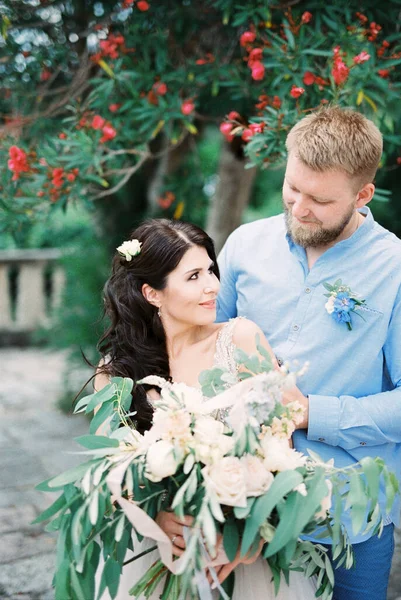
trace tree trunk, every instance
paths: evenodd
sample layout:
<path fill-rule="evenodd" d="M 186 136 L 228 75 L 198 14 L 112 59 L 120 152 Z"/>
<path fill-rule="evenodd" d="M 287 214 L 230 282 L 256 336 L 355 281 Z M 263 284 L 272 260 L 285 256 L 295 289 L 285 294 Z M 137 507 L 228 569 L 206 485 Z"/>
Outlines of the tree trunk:
<path fill-rule="evenodd" d="M 236 156 L 228 144 L 224 143 L 221 151 L 218 175 L 219 179 L 209 212 L 206 229 L 208 233 L 215 242 L 216 252 L 220 251 L 230 233 L 236 229 L 242 222 L 242 214 L 249 201 L 254 180 L 258 169 L 254 167 L 246 169 L 246 159 Z"/>

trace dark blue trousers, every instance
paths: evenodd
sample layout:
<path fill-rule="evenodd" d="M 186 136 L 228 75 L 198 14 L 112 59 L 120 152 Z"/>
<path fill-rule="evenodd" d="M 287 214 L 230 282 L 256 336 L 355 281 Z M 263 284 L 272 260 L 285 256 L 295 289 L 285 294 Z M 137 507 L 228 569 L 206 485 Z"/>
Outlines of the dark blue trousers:
<path fill-rule="evenodd" d="M 335 586 L 333 600 L 386 600 L 389 577 L 394 548 L 394 525 L 390 524 L 384 527 L 382 537 L 375 536 L 366 541 L 353 545 L 355 561 L 354 567 L 348 570 L 343 567 L 335 568 L 335 562 L 332 561 L 335 578 Z"/>

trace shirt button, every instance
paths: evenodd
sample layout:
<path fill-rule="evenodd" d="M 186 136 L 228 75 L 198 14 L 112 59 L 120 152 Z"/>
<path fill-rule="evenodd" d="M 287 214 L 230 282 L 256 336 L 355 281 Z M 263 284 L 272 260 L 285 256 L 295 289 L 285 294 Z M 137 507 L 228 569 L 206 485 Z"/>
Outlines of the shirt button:
<path fill-rule="evenodd" d="M 324 442 L 325 440 L 325 438 L 321 437 L 319 438 L 318 439 L 319 442 Z"/>
<path fill-rule="evenodd" d="M 305 289 L 305 293 L 309 294 L 311 291 L 312 290 L 308 287 L 306 288 Z"/>
<path fill-rule="evenodd" d="M 366 446 L 368 444 L 365 442 L 360 442 L 361 447 L 362 446 Z"/>
<path fill-rule="evenodd" d="M 294 331 L 298 331 L 299 330 L 299 326 L 298 325 L 294 325 L 293 328 Z"/>

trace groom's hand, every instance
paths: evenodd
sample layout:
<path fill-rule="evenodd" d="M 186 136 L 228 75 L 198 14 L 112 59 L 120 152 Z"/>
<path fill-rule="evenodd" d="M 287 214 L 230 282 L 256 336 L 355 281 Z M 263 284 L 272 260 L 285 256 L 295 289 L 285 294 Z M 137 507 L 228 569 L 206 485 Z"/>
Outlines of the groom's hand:
<path fill-rule="evenodd" d="M 304 408 L 304 413 L 302 421 L 296 425 L 296 429 L 308 429 L 309 409 L 309 401 L 308 397 L 304 396 L 297 386 L 293 387 L 288 389 L 282 390 L 282 404 L 285 405 L 295 401 L 299 402 Z"/>

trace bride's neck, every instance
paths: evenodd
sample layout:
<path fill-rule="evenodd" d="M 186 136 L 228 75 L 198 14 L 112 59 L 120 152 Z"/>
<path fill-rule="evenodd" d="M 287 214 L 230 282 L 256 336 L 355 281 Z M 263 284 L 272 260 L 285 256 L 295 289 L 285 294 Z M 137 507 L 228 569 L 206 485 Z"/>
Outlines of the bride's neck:
<path fill-rule="evenodd" d="M 166 334 L 166 343 L 168 355 L 170 359 L 174 359 L 182 353 L 185 349 L 202 340 L 205 336 L 205 327 L 196 325 L 185 325 L 169 323 L 164 323 L 164 327 Z"/>

